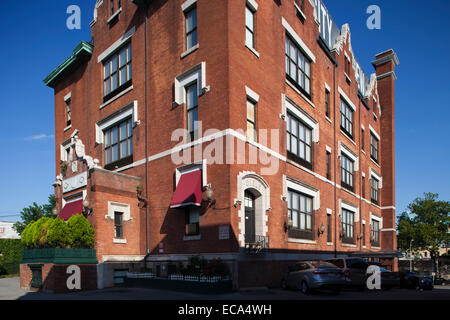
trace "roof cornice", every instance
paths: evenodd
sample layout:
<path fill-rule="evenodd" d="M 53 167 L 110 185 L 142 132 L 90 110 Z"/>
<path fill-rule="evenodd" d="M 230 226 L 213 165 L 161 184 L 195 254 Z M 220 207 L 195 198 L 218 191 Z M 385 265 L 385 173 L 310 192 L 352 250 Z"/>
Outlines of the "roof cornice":
<path fill-rule="evenodd" d="M 62 63 L 47 76 L 43 81 L 47 86 L 54 88 L 58 80 L 60 80 L 63 73 L 73 66 L 78 62 L 85 56 L 91 57 L 93 50 L 93 45 L 82 40 L 76 47 L 73 51 L 73 54 Z"/>

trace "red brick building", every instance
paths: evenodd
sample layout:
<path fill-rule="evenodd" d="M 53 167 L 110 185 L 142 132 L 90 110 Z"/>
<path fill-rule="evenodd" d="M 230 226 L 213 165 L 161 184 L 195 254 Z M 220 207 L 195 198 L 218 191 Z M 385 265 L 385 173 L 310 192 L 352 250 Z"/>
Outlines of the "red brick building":
<path fill-rule="evenodd" d="M 353 255 L 380 258 L 384 265 L 396 269 L 394 130 L 396 55 L 392 49 L 376 55 L 373 64 L 376 72 L 368 78 L 359 65 L 352 50 L 349 25 L 337 28 L 321 1 L 224 0 L 98 0 L 95 6 L 91 42 L 80 42 L 71 56 L 43 81 L 55 91 L 56 180 L 55 189 L 60 216 L 70 215 L 88 199 L 89 205 L 84 209 L 96 231 L 98 287 L 113 286 L 115 270 L 137 270 L 145 266 L 163 277 L 196 254 L 209 259 L 220 258 L 228 264 L 236 287 L 279 285 L 285 265 L 297 260 Z"/>

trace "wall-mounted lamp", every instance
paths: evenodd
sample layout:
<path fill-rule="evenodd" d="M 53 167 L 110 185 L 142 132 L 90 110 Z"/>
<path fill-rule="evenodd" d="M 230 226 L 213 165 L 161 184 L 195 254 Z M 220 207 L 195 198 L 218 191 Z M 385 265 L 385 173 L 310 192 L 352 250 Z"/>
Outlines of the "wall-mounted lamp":
<path fill-rule="evenodd" d="M 59 213 L 57 208 L 55 206 L 52 210 L 53 217 L 54 215 L 56 217 L 58 214 Z"/>
<path fill-rule="evenodd" d="M 291 228 L 293 224 L 292 219 L 288 219 L 287 223 L 285 220 L 284 225 L 284 231 L 285 233 Z"/>
<path fill-rule="evenodd" d="M 92 213 L 93 209 L 88 207 L 90 207 L 90 203 L 86 198 L 83 202 L 83 214 L 87 217 L 91 215 L 92 215 Z"/>
<path fill-rule="evenodd" d="M 237 208 L 238 205 L 241 206 L 242 202 L 241 200 L 235 199 L 233 205 L 233 207 Z"/>
<path fill-rule="evenodd" d="M 209 208 L 215 205 L 217 200 L 213 199 L 214 195 L 214 190 L 213 192 L 212 188 L 210 184 L 206 186 L 205 186 L 203 190 L 203 197 L 204 199 L 208 204 L 207 208 Z"/>
<path fill-rule="evenodd" d="M 318 232 L 318 236 L 320 237 L 325 231 L 325 227 L 322 222 L 320 229 L 319 227 Z"/>

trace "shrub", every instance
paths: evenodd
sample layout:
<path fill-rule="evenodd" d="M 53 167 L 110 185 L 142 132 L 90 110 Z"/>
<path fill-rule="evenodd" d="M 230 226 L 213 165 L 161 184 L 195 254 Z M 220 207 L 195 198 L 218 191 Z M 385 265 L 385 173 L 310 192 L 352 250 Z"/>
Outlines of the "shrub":
<path fill-rule="evenodd" d="M 73 238 L 69 228 L 66 222 L 59 218 L 55 218 L 50 224 L 47 232 L 46 242 L 48 246 L 55 248 L 66 248 L 71 247 L 73 242 Z"/>
<path fill-rule="evenodd" d="M 95 240 L 94 235 L 94 229 L 85 217 L 81 215 L 73 215 L 67 222 L 68 227 L 72 236 L 73 241 L 72 248 L 93 248 Z"/>
<path fill-rule="evenodd" d="M 36 222 L 31 222 L 33 223 L 28 224 L 23 231 L 21 237 L 21 241 L 24 246 L 28 248 L 32 248 L 32 242 L 31 237 L 33 226 L 35 223 Z"/>
<path fill-rule="evenodd" d="M 49 226 L 53 221 L 55 219 L 47 217 L 43 217 L 37 221 L 36 222 L 33 227 L 31 236 L 31 240 L 33 247 L 45 247 L 46 245 L 46 239 Z"/>

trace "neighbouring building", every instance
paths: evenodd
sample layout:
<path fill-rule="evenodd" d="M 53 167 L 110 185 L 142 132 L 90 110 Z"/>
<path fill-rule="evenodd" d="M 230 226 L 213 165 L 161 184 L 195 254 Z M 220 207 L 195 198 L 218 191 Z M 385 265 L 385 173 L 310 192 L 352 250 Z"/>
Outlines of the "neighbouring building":
<path fill-rule="evenodd" d="M 173 273 L 194 254 L 210 259 L 219 258 L 228 265 L 235 287 L 279 285 L 286 266 L 301 259 L 319 259 L 340 256 L 361 256 L 378 261 L 395 271 L 398 267 L 395 221 L 395 69 L 400 62 L 392 49 L 376 54 L 373 63 L 376 72 L 367 77 L 352 51 L 350 25 L 336 26 L 322 0 L 129 0 L 98 0 L 95 5 L 91 41 L 78 44 L 71 56 L 55 69 L 44 81 L 55 93 L 56 180 L 54 185 L 59 216 L 65 220 L 75 213 L 86 213 L 96 232 L 98 287 L 114 285 L 114 274 L 124 270 L 140 270 L 145 266 L 161 277 Z"/>
<path fill-rule="evenodd" d="M 20 239 L 20 236 L 13 228 L 14 223 L 12 222 L 1 222 L 0 220 L 0 239 Z"/>

